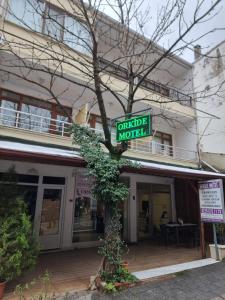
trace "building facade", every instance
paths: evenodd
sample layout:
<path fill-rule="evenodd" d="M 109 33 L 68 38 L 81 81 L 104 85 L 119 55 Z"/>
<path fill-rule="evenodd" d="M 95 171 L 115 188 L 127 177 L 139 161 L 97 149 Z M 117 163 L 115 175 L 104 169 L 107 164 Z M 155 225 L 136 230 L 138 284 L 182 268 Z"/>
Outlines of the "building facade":
<path fill-rule="evenodd" d="M 81 60 L 88 61 L 89 57 L 85 45 L 69 36 L 69 31 L 62 33 L 62 27 L 57 27 L 58 23 L 73 24 L 72 28 L 79 34 L 83 34 L 79 19 L 67 12 L 67 0 L 64 9 L 54 1 L 30 1 L 35 4 L 27 10 L 33 14 L 24 13 L 26 0 L 2 1 L 1 13 L 2 45 L 0 80 L 0 172 L 5 174 L 13 165 L 18 175 L 19 190 L 27 202 L 36 235 L 39 237 L 43 250 L 56 249 L 65 249 L 95 245 L 104 231 L 104 208 L 91 196 L 92 179 L 87 176 L 84 163 L 79 154 L 79 147 L 73 144 L 69 132 L 72 122 L 88 125 L 98 132 L 102 132 L 102 128 L 99 109 L 95 102 L 94 94 L 82 88 L 87 79 L 80 71 L 77 62 Z M 191 187 L 200 179 L 218 178 L 218 174 L 201 170 L 198 155 L 198 137 L 195 104 L 193 97 L 192 65 L 180 58 L 174 57 L 163 61 L 160 69 L 146 79 L 138 91 L 138 97 L 144 99 L 135 105 L 134 111 L 151 109 L 153 136 L 131 141 L 125 156 L 139 162 L 142 167 L 138 170 L 126 170 L 121 177 L 121 181 L 128 185 L 130 193 L 123 205 L 123 238 L 129 242 L 134 243 L 147 238 L 152 238 L 160 226 L 160 219 L 163 212 L 167 212 L 169 221 L 176 221 L 178 216 L 186 222 L 199 223 L 199 208 L 197 196 Z M 61 49 L 65 43 L 70 49 L 63 48 L 69 58 L 60 66 L 68 80 L 57 78 L 54 83 L 54 89 L 57 99 L 52 99 L 43 87 L 49 83 L 49 73 L 44 71 L 49 67 L 44 64 L 46 55 L 50 56 L 54 45 L 55 53 Z M 127 83 L 125 66 L 112 63 L 117 55 L 115 49 L 102 60 L 102 64 L 109 64 L 110 68 L 106 69 L 103 79 L 107 81 L 110 75 L 111 85 L 117 90 L 120 97 L 124 97 Z M 107 91 L 104 99 L 109 121 L 121 115 L 121 110 Z M 43 64 L 34 71 L 31 66 L 41 55 Z M 110 42 L 106 39 L 101 39 L 101 49 L 108 49 Z M 53 18 L 47 18 L 37 10 L 44 8 Z M 41 44 L 46 45 L 45 51 L 40 53 L 34 48 Z M 49 36 L 55 39 L 64 39 L 52 45 Z M 73 78 L 80 79 L 80 85 L 72 84 Z M 105 26 L 113 21 L 105 17 Z M 29 79 L 22 76 L 29 69 Z M 151 102 L 144 100 L 147 96 L 152 98 Z M 88 42 L 89 37 L 85 35 L 84 39 Z M 14 46 L 9 49 L 9 43 Z M 171 72 L 164 72 L 168 68 Z M 69 67 L 74 62 L 73 68 Z M 157 51 L 163 51 L 159 47 Z M 47 31 L 48 37 L 44 36 Z M 20 52 L 18 57 L 18 47 Z"/>
<path fill-rule="evenodd" d="M 204 55 L 199 50 L 199 54 L 193 66 L 193 74 L 194 90 L 196 94 L 196 105 L 198 118 L 199 134 L 199 142 L 201 157 L 201 159 L 215 168 L 224 171 L 225 167 L 225 147 L 224 136 L 225 120 L 224 116 L 225 110 L 225 104 L 224 100 L 225 96 L 224 90 L 225 68 L 225 62 L 224 58 L 225 50 L 225 42 L 223 41 L 218 45 Z M 200 45 L 197 49 L 201 50 Z"/>

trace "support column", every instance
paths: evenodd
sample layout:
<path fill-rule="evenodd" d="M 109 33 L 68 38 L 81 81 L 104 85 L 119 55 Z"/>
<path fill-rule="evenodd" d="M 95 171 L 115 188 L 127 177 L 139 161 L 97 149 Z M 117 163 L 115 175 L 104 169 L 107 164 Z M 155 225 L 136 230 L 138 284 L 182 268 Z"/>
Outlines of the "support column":
<path fill-rule="evenodd" d="M 175 194 L 175 190 L 174 183 L 170 184 L 170 193 L 171 197 L 172 213 L 172 221 L 175 222 L 176 222 L 177 218 L 176 211 L 176 203 Z"/>
<path fill-rule="evenodd" d="M 131 176 L 130 179 L 130 196 L 129 215 L 129 241 L 132 243 L 136 243 L 137 241 L 137 199 L 136 182 L 136 178 L 133 176 Z"/>
<path fill-rule="evenodd" d="M 205 243 L 205 236 L 204 223 L 202 222 L 200 222 L 200 242 L 201 254 L 202 258 L 206 258 L 206 254 Z"/>

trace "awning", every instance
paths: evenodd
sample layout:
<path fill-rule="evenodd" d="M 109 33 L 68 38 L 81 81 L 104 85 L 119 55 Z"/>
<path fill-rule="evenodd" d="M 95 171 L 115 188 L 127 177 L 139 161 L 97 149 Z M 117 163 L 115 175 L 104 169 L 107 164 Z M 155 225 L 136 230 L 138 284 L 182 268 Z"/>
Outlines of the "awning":
<path fill-rule="evenodd" d="M 46 146 L 42 146 L 31 144 L 24 144 L 26 143 L 8 141 L 0 140 L 0 159 L 15 160 L 24 161 L 28 161 L 40 163 L 53 164 L 69 166 L 85 166 L 84 160 L 80 157 L 78 152 L 71 149 L 71 150 Z"/>
<path fill-rule="evenodd" d="M 0 159 L 30 161 L 38 163 L 55 164 L 69 166 L 74 166 L 85 167 L 85 161 L 79 156 L 79 152 L 73 150 L 63 149 L 47 146 L 32 145 L 19 142 L 7 141 L 0 141 Z M 195 180 L 219 178 L 225 179 L 225 174 L 212 172 L 207 171 L 199 169 L 194 169 L 185 167 L 162 164 L 158 163 L 154 163 L 149 161 L 141 161 L 137 160 L 136 162 L 140 165 L 139 168 L 126 168 L 125 171 L 134 173 L 138 173 L 161 176 L 185 178 L 190 179 L 195 179 Z"/>

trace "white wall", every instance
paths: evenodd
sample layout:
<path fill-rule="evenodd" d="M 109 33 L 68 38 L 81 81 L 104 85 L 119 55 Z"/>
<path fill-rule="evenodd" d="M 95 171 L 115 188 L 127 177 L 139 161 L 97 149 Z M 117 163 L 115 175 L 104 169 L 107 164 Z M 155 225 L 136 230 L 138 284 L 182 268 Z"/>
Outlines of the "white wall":
<path fill-rule="evenodd" d="M 210 115 L 197 111 L 200 140 L 200 147 L 203 152 L 221 153 L 225 154 L 225 83 L 224 85 L 225 77 L 225 42 L 223 42 L 206 55 L 209 57 L 204 57 L 195 62 L 193 70 L 194 89 L 197 96 L 197 100 L 196 105 L 197 109 L 201 110 L 210 114 Z M 221 54 L 221 58 L 218 57 L 218 48 Z M 212 115 L 216 115 L 219 119 L 213 116 Z"/>

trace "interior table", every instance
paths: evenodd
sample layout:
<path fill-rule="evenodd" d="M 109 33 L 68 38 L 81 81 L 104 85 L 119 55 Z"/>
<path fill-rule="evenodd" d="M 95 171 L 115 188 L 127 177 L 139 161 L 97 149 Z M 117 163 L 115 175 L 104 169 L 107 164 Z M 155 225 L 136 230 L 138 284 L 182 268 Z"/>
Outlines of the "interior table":
<path fill-rule="evenodd" d="M 195 244 L 197 240 L 197 235 L 198 225 L 196 224 L 188 223 L 180 224 L 176 223 L 172 223 L 170 224 L 166 224 L 165 227 L 165 233 L 166 245 L 168 245 L 168 243 L 170 235 L 171 235 L 175 236 L 176 242 L 177 247 L 180 243 L 181 238 L 180 237 L 182 234 L 182 237 L 189 235 L 192 239 L 193 237 L 193 244 Z"/>

